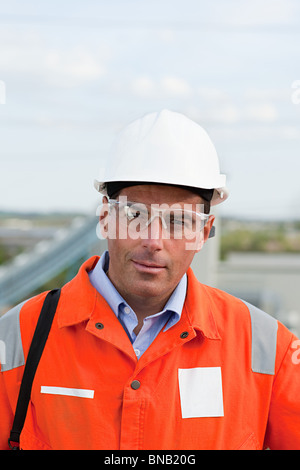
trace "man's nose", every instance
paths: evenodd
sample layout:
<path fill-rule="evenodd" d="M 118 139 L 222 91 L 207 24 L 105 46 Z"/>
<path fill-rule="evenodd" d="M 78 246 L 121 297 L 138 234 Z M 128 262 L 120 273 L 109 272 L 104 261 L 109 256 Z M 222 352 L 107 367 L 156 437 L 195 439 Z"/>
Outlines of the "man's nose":
<path fill-rule="evenodd" d="M 154 251 L 163 249 L 163 238 L 166 238 L 164 231 L 165 223 L 161 216 L 157 214 L 150 219 L 148 223 L 147 231 L 147 235 L 143 239 L 143 245 L 149 248 Z"/>

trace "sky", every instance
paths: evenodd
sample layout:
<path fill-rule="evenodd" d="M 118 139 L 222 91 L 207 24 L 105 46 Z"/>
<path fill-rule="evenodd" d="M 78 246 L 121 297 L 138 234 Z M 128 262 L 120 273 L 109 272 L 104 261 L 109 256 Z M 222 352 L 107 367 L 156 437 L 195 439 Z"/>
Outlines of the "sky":
<path fill-rule="evenodd" d="M 225 216 L 266 219 L 283 219 L 300 218 L 300 4 L 297 0 L 168 0 L 53 0 L 49 2 L 34 0 L 0 1 L 0 210 L 35 211 L 78 211 L 92 214 L 100 200 L 92 184 L 105 161 L 110 146 L 117 132 L 128 123 L 146 113 L 166 108 L 183 113 L 203 126 L 215 144 L 220 160 L 221 171 L 226 174 L 231 197 L 218 208 L 218 213 Z"/>

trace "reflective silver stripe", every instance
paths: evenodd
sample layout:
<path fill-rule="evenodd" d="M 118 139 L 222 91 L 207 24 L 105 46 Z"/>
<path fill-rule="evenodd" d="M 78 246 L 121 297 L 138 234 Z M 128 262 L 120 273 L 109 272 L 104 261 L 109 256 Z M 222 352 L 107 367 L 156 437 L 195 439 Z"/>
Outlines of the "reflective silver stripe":
<path fill-rule="evenodd" d="M 252 339 L 252 371 L 254 372 L 271 375 L 275 375 L 276 345 L 277 347 L 277 334 L 278 324 L 277 320 L 261 310 L 246 302 L 244 302 L 247 306 L 249 310 L 251 319 Z"/>
<path fill-rule="evenodd" d="M 0 359 L 2 372 L 24 365 L 24 357 L 19 318 L 21 309 L 26 300 L 3 315 L 0 319 L 0 329 L 1 355 Z"/>

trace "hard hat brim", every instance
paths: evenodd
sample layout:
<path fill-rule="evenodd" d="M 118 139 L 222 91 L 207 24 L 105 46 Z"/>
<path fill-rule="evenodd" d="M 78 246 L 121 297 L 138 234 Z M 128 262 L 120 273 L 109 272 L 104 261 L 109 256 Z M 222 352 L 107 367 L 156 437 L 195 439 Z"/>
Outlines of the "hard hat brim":
<path fill-rule="evenodd" d="M 213 196 L 211 202 L 210 201 L 211 206 L 214 206 L 219 204 L 223 202 L 227 199 L 229 195 L 229 191 L 226 187 L 222 187 L 220 188 L 216 188 L 215 187 Z M 100 193 L 105 196 L 107 196 L 106 186 L 106 182 L 99 182 L 98 180 L 94 180 L 94 186 L 96 190 Z M 153 182 L 149 181 L 149 184 L 154 183 L 160 183 L 158 182 Z M 176 185 L 179 187 L 182 185 Z"/>

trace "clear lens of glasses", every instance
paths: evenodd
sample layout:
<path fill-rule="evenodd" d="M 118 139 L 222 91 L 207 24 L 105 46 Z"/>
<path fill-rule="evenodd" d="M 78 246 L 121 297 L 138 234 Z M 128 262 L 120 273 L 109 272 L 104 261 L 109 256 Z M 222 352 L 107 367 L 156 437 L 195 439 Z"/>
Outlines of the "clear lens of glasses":
<path fill-rule="evenodd" d="M 160 205 L 154 204 L 147 206 L 141 203 L 126 201 L 109 200 L 109 203 L 114 207 L 118 207 L 119 211 L 119 222 L 123 225 L 127 226 L 129 231 L 133 229 L 138 232 L 146 230 L 158 216 L 161 219 L 162 227 L 170 236 L 177 238 L 187 237 L 188 238 L 200 232 L 204 227 L 209 217 L 207 214 L 190 210 L 191 205 L 187 204 L 182 208 L 177 205 L 169 206 L 165 204 Z"/>

